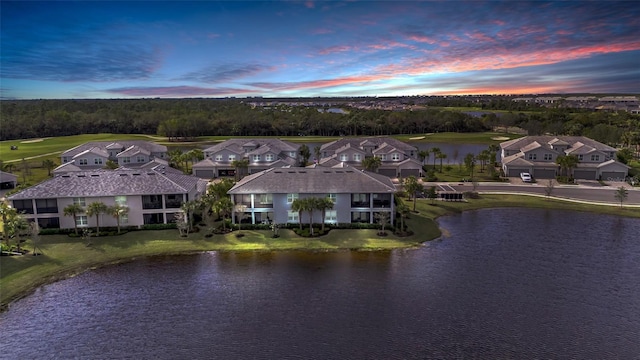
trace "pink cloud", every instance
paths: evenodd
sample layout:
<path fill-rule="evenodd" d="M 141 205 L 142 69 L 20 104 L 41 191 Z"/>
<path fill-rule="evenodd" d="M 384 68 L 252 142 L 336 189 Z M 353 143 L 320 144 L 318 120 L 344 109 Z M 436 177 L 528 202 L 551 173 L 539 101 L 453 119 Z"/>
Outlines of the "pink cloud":
<path fill-rule="evenodd" d="M 330 54 L 344 52 L 351 51 L 354 49 L 350 46 L 344 45 L 340 46 L 336 46 L 330 47 L 323 49 L 318 52 L 321 55 L 328 55 Z"/>
<path fill-rule="evenodd" d="M 311 9 L 315 8 L 315 3 L 312 1 L 307 1 L 306 0 L 305 5 L 307 8 Z"/>
<path fill-rule="evenodd" d="M 245 89 L 223 88 L 208 88 L 189 86 L 171 86 L 167 87 L 133 87 L 109 89 L 107 92 L 129 96 L 138 97 L 182 97 L 205 96 L 228 96 L 232 95 L 252 93 L 253 91 Z"/>

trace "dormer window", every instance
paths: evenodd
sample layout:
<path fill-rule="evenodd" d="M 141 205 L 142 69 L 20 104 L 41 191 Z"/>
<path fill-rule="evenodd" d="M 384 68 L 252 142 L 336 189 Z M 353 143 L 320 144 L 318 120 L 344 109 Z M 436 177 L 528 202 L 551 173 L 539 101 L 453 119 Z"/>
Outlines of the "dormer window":
<path fill-rule="evenodd" d="M 256 162 L 260 161 L 261 157 L 259 154 L 254 154 L 252 158 L 254 162 Z"/>
<path fill-rule="evenodd" d="M 295 151 L 291 151 L 290 153 L 289 151 L 289 156 L 293 158 L 296 158 L 297 155 Z"/>
<path fill-rule="evenodd" d="M 591 155 L 591 161 L 600 161 L 599 155 L 598 154 L 595 154 Z"/>
<path fill-rule="evenodd" d="M 529 153 L 531 154 L 528 154 L 528 160 L 537 160 L 537 154 L 533 153 Z"/>
<path fill-rule="evenodd" d="M 236 159 L 236 155 L 234 154 L 232 154 L 228 156 L 228 161 L 231 162 L 235 161 Z"/>
<path fill-rule="evenodd" d="M 551 161 L 552 159 L 552 154 L 544 154 L 544 160 L 547 161 Z"/>
<path fill-rule="evenodd" d="M 353 160 L 359 162 L 361 161 L 361 154 L 354 154 L 353 156 Z"/>
<path fill-rule="evenodd" d="M 88 160 L 86 159 L 79 159 L 79 165 L 88 165 Z"/>
<path fill-rule="evenodd" d="M 222 154 L 218 154 L 215 156 L 215 160 L 218 161 L 222 161 L 223 157 Z"/>
<path fill-rule="evenodd" d="M 94 160 L 94 164 L 96 165 L 100 165 L 103 164 L 103 159 L 101 158 L 95 158 Z"/>
<path fill-rule="evenodd" d="M 137 156 L 137 161 L 138 163 L 142 163 L 145 162 L 145 157 L 143 156 Z"/>
<path fill-rule="evenodd" d="M 348 161 L 348 155 L 346 154 L 341 154 L 340 157 L 340 161 Z"/>
<path fill-rule="evenodd" d="M 266 154 L 265 156 L 265 160 L 268 161 L 273 161 L 274 159 L 274 155 L 272 154 Z"/>
<path fill-rule="evenodd" d="M 386 161 L 386 156 L 385 154 L 381 154 L 381 155 L 376 156 L 379 157 L 381 161 Z"/>
<path fill-rule="evenodd" d="M 391 159 L 392 157 L 392 161 L 399 161 L 400 159 L 400 154 L 398 153 L 393 153 Z"/>

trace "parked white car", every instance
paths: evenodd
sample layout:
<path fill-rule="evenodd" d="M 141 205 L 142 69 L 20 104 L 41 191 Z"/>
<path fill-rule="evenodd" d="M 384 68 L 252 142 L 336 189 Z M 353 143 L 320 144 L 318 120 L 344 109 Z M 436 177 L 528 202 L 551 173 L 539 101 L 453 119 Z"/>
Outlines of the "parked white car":
<path fill-rule="evenodd" d="M 532 178 L 530 174 L 528 173 L 520 173 L 520 176 L 523 182 L 531 182 L 532 180 Z"/>

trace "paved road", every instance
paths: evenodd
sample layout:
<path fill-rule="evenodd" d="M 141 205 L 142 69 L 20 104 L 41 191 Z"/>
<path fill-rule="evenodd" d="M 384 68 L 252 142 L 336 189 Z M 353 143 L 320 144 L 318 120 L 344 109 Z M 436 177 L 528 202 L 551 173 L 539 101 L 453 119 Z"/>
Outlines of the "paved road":
<path fill-rule="evenodd" d="M 552 192 L 552 197 L 565 198 L 596 203 L 605 203 L 618 204 L 614 196 L 617 187 L 613 186 L 564 185 L 556 185 Z M 542 184 L 514 184 L 492 183 L 480 183 L 475 191 L 481 192 L 524 193 L 545 196 L 545 190 L 546 186 Z M 449 186 L 459 192 L 470 191 L 474 188 L 471 183 L 448 183 L 444 184 L 440 183 L 425 183 L 425 187 L 435 185 Z M 640 207 L 640 189 L 628 189 L 628 198 L 625 200 L 624 205 L 634 205 Z"/>

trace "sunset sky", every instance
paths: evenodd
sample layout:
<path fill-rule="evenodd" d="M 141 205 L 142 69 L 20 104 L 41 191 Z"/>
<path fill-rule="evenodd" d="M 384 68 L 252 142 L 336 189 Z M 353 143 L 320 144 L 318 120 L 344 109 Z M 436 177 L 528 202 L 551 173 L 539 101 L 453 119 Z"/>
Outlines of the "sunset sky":
<path fill-rule="evenodd" d="M 565 93 L 640 93 L 640 1 L 555 2 L 441 1 L 437 2 L 345 1 L 285 1 L 263 2 L 237 1 L 162 2 L 146 1 L 124 2 L 13 2 L 2 0 L 0 4 L 0 98 L 7 99 L 56 98 L 235 97 L 393 96 L 402 95 Z"/>

